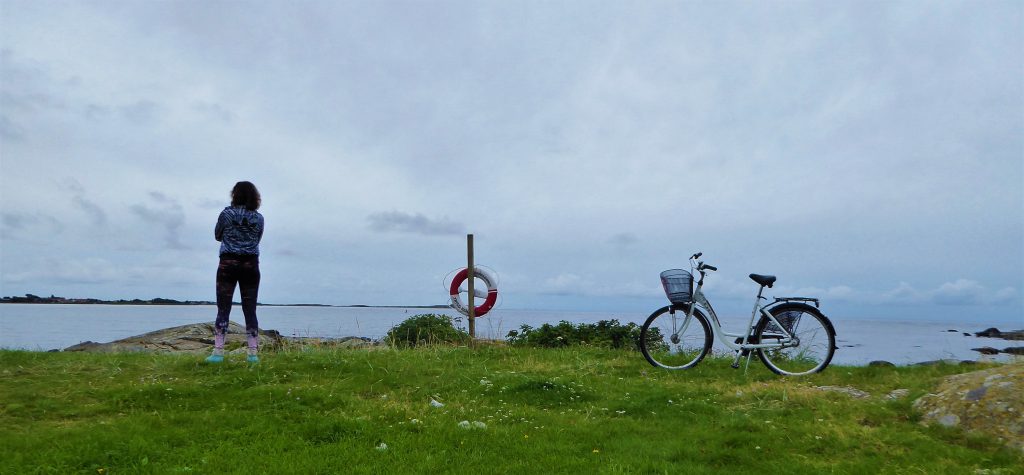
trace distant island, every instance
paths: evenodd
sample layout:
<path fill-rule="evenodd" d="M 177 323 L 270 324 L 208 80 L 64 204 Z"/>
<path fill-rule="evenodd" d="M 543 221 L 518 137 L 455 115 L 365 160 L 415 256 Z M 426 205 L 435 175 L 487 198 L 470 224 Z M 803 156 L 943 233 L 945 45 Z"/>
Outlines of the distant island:
<path fill-rule="evenodd" d="M 123 299 L 115 300 L 106 300 L 91 298 L 68 298 L 55 296 L 43 297 L 32 294 L 27 294 L 23 296 L 7 296 L 0 298 L 0 303 L 35 304 L 87 304 L 110 305 L 217 305 L 212 301 L 197 301 L 189 300 L 181 301 L 173 299 L 155 298 L 147 300 L 137 299 L 127 300 Z M 449 308 L 449 305 L 410 305 L 406 306 L 396 305 L 334 305 L 310 303 L 286 304 L 278 304 L 258 303 L 259 306 L 283 306 L 361 308 L 413 308 L 436 309 Z M 238 305 L 239 302 L 232 302 Z"/>

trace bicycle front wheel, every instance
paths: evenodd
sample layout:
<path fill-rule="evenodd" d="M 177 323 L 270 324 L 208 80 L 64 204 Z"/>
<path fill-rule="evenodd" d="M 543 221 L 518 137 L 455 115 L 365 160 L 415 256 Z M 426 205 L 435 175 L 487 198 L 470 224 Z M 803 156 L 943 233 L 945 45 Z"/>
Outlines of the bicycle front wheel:
<path fill-rule="evenodd" d="M 688 369 L 699 363 L 708 354 L 713 341 L 709 324 L 706 318 L 697 308 L 688 320 L 687 315 L 687 308 L 680 306 L 666 306 L 652 313 L 642 326 L 640 336 L 640 349 L 647 361 L 654 366 L 669 369 Z"/>
<path fill-rule="evenodd" d="M 813 307 L 800 304 L 778 306 L 769 310 L 770 314 L 777 320 L 779 325 L 763 316 L 754 329 L 754 339 L 762 344 L 781 343 L 786 337 L 779 324 L 793 337 L 792 341 L 777 348 L 759 348 L 758 354 L 762 362 L 772 371 L 780 375 L 793 376 L 807 375 L 822 371 L 831 362 L 835 349 L 835 332 L 829 320 Z"/>

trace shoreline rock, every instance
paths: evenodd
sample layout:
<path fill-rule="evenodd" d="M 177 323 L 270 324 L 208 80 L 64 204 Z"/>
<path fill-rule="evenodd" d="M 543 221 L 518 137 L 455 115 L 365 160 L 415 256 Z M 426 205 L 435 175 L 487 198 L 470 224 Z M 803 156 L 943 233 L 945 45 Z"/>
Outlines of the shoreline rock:
<path fill-rule="evenodd" d="M 1024 341 L 1024 330 L 1016 330 L 1004 332 L 996 328 L 992 327 L 979 332 L 975 332 L 975 337 L 999 338 L 1007 340 L 1015 340 Z"/>
<path fill-rule="evenodd" d="M 72 352 L 76 351 L 93 352 L 134 352 L 189 353 L 199 354 L 211 352 L 213 346 L 214 323 L 196 323 L 162 329 L 106 343 L 88 341 L 67 347 L 60 351 Z M 275 351 L 292 347 L 325 346 L 348 348 L 366 348 L 380 345 L 382 343 L 360 337 L 326 338 L 304 337 L 285 337 L 275 330 L 259 330 L 259 343 L 261 351 Z M 246 336 L 244 326 L 230 321 L 224 349 L 229 353 L 241 353 L 246 351 Z"/>

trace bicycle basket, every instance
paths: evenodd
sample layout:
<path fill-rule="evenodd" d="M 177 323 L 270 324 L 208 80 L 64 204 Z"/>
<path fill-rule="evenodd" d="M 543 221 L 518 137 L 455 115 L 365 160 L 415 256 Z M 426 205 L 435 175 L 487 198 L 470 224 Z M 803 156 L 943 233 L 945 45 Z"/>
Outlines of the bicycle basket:
<path fill-rule="evenodd" d="M 791 310 L 775 315 L 776 320 L 780 323 L 787 333 L 792 334 L 795 328 L 798 324 L 803 314 L 803 311 Z M 768 332 L 773 333 L 781 333 L 779 327 L 773 322 L 769 322 L 767 329 Z"/>
<path fill-rule="evenodd" d="M 667 298 L 674 304 L 687 304 L 692 302 L 692 293 L 693 277 L 691 273 L 680 269 L 671 269 L 665 271 L 660 274 L 661 279 Z"/>

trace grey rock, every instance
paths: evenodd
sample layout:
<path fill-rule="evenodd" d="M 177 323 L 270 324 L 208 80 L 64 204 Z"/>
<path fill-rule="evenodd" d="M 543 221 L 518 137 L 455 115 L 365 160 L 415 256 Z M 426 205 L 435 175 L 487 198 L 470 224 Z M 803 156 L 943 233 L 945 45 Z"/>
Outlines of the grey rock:
<path fill-rule="evenodd" d="M 870 393 L 851 387 L 827 386 L 817 386 L 814 388 L 822 391 L 835 392 L 841 393 L 856 398 L 861 399 L 870 397 Z"/>
<path fill-rule="evenodd" d="M 975 336 L 980 337 L 996 337 L 996 338 L 1000 337 L 1002 332 L 998 328 L 991 327 L 987 329 L 979 332 L 975 332 Z"/>
<path fill-rule="evenodd" d="M 960 364 L 961 362 L 960 360 L 952 359 L 943 359 L 939 360 L 933 360 L 915 363 L 912 365 L 917 366 L 932 366 L 945 364 L 954 365 Z"/>
<path fill-rule="evenodd" d="M 871 361 L 868 365 L 868 366 L 873 367 L 893 367 L 897 366 L 893 363 L 887 361 L 881 360 L 874 360 L 876 361 Z"/>
<path fill-rule="evenodd" d="M 1003 352 L 1009 354 L 1020 355 L 1024 355 L 1024 347 L 1011 347 L 1003 349 Z"/>
<path fill-rule="evenodd" d="M 984 355 L 994 355 L 999 353 L 1000 351 L 998 349 L 990 347 L 982 347 L 980 348 L 972 348 L 972 351 L 975 351 L 980 353 Z"/>
<path fill-rule="evenodd" d="M 885 399 L 892 400 L 896 400 L 901 399 L 909 395 L 909 389 L 895 389 L 885 396 Z"/>
<path fill-rule="evenodd" d="M 968 391 L 966 395 L 964 396 L 964 400 L 969 401 L 978 401 L 982 399 L 986 394 L 988 389 L 986 386 L 983 386 L 978 388 Z"/>
<path fill-rule="evenodd" d="M 66 348 L 62 351 L 111 352 L 162 352 L 185 353 L 205 353 L 212 349 L 213 341 L 212 337 L 214 329 L 213 323 L 198 323 L 163 329 L 106 343 L 85 342 Z M 245 327 L 230 321 L 225 345 L 229 350 L 246 344 Z M 281 338 L 277 331 L 261 331 L 259 333 L 259 344 L 262 349 L 281 347 Z"/>
<path fill-rule="evenodd" d="M 988 329 L 975 333 L 976 336 L 981 337 L 1001 338 L 1007 340 L 1024 340 L 1024 330 L 1016 330 L 1004 332 L 1001 331 L 996 328 L 988 328 Z"/>

